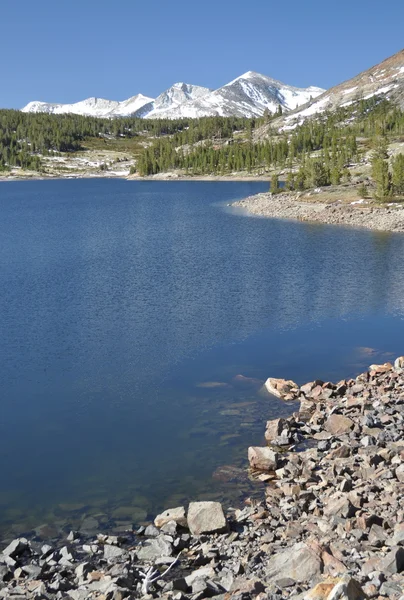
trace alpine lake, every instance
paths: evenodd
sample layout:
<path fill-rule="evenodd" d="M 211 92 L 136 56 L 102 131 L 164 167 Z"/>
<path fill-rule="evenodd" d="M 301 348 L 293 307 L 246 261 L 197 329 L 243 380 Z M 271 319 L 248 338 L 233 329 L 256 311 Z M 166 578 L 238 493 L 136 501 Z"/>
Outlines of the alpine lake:
<path fill-rule="evenodd" d="M 227 506 L 240 504 L 246 496 L 263 493 L 260 485 L 249 480 L 247 469 L 247 446 L 263 444 L 264 421 L 294 412 L 296 405 L 278 400 L 261 391 L 263 381 L 270 376 L 292 379 L 301 384 L 317 378 L 334 381 L 355 376 L 372 363 L 383 362 L 404 353 L 404 235 L 252 217 L 228 205 L 234 201 L 268 189 L 266 182 L 171 182 L 86 179 L 0 183 L 0 332 L 1 375 L 0 464 L 0 538 L 34 531 L 42 538 L 72 529 L 122 531 L 153 517 L 161 509 L 182 505 L 190 500 L 220 500 Z"/>

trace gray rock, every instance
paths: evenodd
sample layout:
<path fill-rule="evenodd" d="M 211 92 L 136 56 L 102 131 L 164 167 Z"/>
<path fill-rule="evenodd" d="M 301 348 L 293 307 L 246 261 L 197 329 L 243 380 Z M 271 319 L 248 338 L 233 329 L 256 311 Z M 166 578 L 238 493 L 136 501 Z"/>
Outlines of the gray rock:
<path fill-rule="evenodd" d="M 156 517 L 154 521 L 155 526 L 160 528 L 167 523 L 171 521 L 175 521 L 179 525 L 186 528 L 187 526 L 187 521 L 186 517 L 185 508 L 182 506 L 176 508 L 168 509 Z"/>
<path fill-rule="evenodd" d="M 158 537 L 160 533 L 159 529 L 153 525 L 150 525 L 145 529 L 144 534 L 145 536 L 152 537 Z"/>
<path fill-rule="evenodd" d="M 268 447 L 249 447 L 248 452 L 248 459 L 251 467 L 258 470 L 268 471 L 272 471 L 276 470 L 278 466 L 279 458 L 278 454 Z"/>
<path fill-rule="evenodd" d="M 137 555 L 140 560 L 148 560 L 153 561 L 158 558 L 163 557 L 167 557 L 172 556 L 173 551 L 171 543 L 164 539 L 162 535 L 160 537 L 150 540 L 146 541 L 145 545 L 140 548 L 137 552 Z"/>
<path fill-rule="evenodd" d="M 2 555 L 10 557 L 14 559 L 18 557 L 26 551 L 29 547 L 28 542 L 26 538 L 17 538 L 10 543 L 3 551 Z"/>
<path fill-rule="evenodd" d="M 336 414 L 332 414 L 327 420 L 325 426 L 326 430 L 330 432 L 333 435 L 341 435 L 347 433 L 352 430 L 354 426 L 354 422 L 349 418 L 342 415 Z"/>
<path fill-rule="evenodd" d="M 305 543 L 301 542 L 292 547 L 271 557 L 266 564 L 266 577 L 276 579 L 292 579 L 300 583 L 308 582 L 315 577 L 321 574 L 323 569 L 323 565 L 320 554 L 320 550 Z"/>
<path fill-rule="evenodd" d="M 114 545 L 111 545 L 108 544 L 104 545 L 104 558 L 107 560 L 115 559 L 121 557 L 125 554 L 125 550 Z"/>
<path fill-rule="evenodd" d="M 392 573 L 390 574 L 401 573 L 404 569 L 404 548 L 400 546 L 392 548 L 384 558 L 380 560 L 380 570 L 384 573 Z"/>
<path fill-rule="evenodd" d="M 227 522 L 221 505 L 219 502 L 191 502 L 188 511 L 188 525 L 190 530 L 193 535 L 199 535 L 205 533 L 209 533 L 225 531 L 227 526 Z"/>

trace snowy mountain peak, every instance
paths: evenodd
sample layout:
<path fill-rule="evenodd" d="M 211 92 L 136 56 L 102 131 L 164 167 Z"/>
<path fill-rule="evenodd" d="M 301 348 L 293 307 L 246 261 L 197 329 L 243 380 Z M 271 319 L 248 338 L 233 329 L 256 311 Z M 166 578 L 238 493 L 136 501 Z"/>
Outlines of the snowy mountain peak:
<path fill-rule="evenodd" d="M 175 83 L 155 99 L 139 94 L 121 102 L 107 100 L 93 97 L 73 104 L 53 104 L 42 102 L 31 102 L 21 110 L 25 112 L 70 113 L 108 118 L 130 116 L 145 118 L 197 118 L 209 116 L 224 116 L 257 117 L 263 115 L 266 110 L 274 113 L 280 105 L 287 111 L 292 110 L 321 94 L 324 90 L 314 87 L 302 89 L 287 85 L 253 71 L 248 71 L 217 90 L 182 82 Z"/>

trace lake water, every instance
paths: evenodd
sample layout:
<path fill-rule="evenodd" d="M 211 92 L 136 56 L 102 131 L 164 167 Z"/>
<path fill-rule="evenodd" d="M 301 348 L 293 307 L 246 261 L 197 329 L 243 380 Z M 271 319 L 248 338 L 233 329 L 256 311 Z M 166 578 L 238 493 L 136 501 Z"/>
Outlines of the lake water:
<path fill-rule="evenodd" d="M 115 180 L 0 182 L 0 353 L 1 443 L 0 532 L 2 536 L 48 524 L 58 527 L 78 527 L 92 515 L 100 526 L 121 528 L 154 515 L 157 510 L 193 499 L 217 499 L 235 503 L 254 490 L 245 475 L 247 445 L 262 443 L 265 420 L 293 411 L 293 407 L 259 393 L 257 385 L 239 382 L 237 374 L 262 380 L 269 376 L 293 378 L 300 383 L 316 378 L 336 380 L 359 373 L 370 364 L 403 354 L 404 274 L 404 235 L 247 217 L 226 204 L 266 189 L 267 183 L 213 182 L 135 182 Z"/>

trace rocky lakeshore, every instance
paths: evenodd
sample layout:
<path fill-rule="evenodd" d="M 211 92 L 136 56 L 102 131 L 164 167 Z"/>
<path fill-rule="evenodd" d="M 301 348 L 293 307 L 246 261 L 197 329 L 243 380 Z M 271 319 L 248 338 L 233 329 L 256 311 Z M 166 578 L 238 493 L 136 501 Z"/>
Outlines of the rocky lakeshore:
<path fill-rule="evenodd" d="M 357 378 L 333 383 L 318 380 L 299 386 L 292 381 L 269 378 L 265 384 L 267 390 L 286 401 L 299 401 L 299 409 L 290 417 L 267 422 L 265 434 L 266 445 L 248 448 L 251 475 L 264 487 L 261 500 L 249 500 L 243 508 L 223 508 L 219 502 L 191 502 L 188 507 L 169 508 L 149 524 L 142 524 L 119 535 L 86 535 L 72 530 L 62 539 L 16 538 L 0 552 L 0 598 L 19 600 L 24 598 L 68 600 L 117 600 L 141 598 L 164 598 L 168 600 L 237 599 L 361 600 L 366 598 L 404 600 L 404 357 L 399 357 L 394 364 L 373 365 Z"/>
<path fill-rule="evenodd" d="M 332 201 L 322 201 L 322 189 L 310 193 L 290 192 L 277 194 L 265 193 L 258 194 L 236 202 L 232 206 L 247 210 L 249 214 L 258 216 L 283 219 L 289 219 L 302 221 L 358 227 L 382 231 L 404 232 L 404 205 L 397 203 L 388 203 L 384 206 L 374 204 L 365 200 L 354 200 L 350 203 L 339 200 Z"/>

